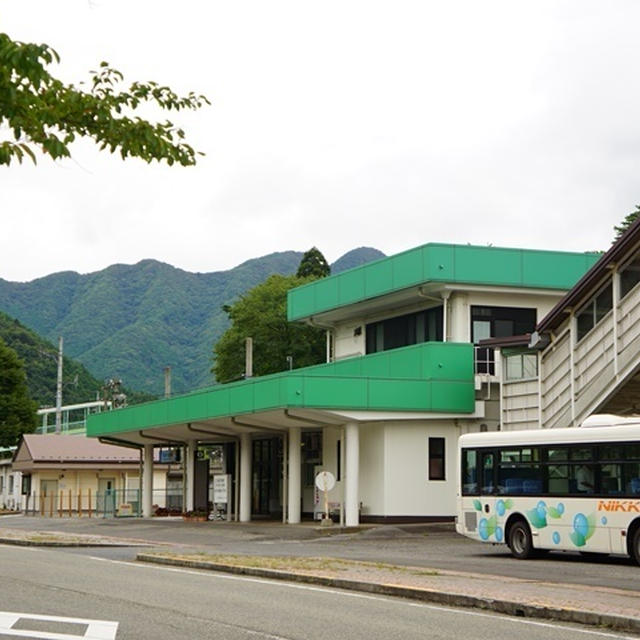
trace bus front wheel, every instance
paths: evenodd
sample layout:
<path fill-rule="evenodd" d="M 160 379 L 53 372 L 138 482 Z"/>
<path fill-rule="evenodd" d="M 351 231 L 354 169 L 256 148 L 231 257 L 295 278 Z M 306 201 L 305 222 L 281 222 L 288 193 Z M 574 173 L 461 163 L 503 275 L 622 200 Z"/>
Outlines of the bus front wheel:
<path fill-rule="evenodd" d="M 532 557 L 533 553 L 533 545 L 531 532 L 529 526 L 522 520 L 518 520 L 510 527 L 508 539 L 508 545 L 513 556 L 518 559 L 526 559 Z"/>

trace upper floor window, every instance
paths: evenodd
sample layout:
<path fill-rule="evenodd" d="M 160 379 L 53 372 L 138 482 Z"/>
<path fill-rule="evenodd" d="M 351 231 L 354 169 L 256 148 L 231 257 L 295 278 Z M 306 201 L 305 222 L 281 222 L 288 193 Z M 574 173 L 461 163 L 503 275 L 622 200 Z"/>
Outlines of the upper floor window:
<path fill-rule="evenodd" d="M 640 254 L 638 254 L 620 270 L 620 297 L 623 298 L 640 282 Z"/>
<path fill-rule="evenodd" d="M 487 338 L 516 336 L 532 332 L 536 324 L 536 309 L 531 308 L 498 307 L 480 306 L 471 306 L 471 340 L 475 344 Z M 477 347 L 476 352 L 476 372 L 494 374 L 495 370 L 493 349 L 486 347 Z"/>
<path fill-rule="evenodd" d="M 613 305 L 612 288 L 612 284 L 609 283 L 596 295 L 576 314 L 577 328 L 577 340 L 579 341 L 586 336 L 593 327 L 611 310 Z"/>
<path fill-rule="evenodd" d="M 372 323 L 366 324 L 366 353 L 372 353 L 402 347 L 429 341 L 443 341 L 443 306 L 433 308 Z"/>

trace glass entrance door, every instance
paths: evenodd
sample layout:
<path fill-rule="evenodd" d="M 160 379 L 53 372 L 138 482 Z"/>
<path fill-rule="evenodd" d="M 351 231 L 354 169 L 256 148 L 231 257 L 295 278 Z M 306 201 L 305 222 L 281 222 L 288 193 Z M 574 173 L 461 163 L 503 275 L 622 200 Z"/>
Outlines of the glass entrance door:
<path fill-rule="evenodd" d="M 252 499 L 252 515 L 275 517 L 282 513 L 282 462 L 283 458 L 282 439 L 278 437 L 253 440 L 253 476 Z"/>

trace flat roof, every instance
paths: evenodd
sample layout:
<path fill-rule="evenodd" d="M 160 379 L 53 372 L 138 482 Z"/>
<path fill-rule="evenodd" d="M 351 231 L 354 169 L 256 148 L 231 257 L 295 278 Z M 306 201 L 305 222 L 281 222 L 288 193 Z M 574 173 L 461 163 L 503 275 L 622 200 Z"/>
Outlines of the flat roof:
<path fill-rule="evenodd" d="M 475 406 L 472 344 L 431 342 L 250 379 L 217 386 L 184 395 L 91 415 L 87 418 L 87 435 L 95 437 L 135 437 L 137 443 L 141 430 L 207 423 L 225 426 L 236 417 L 249 415 L 282 418 L 282 412 L 289 409 L 385 411 L 412 412 L 473 413 Z"/>
<path fill-rule="evenodd" d="M 599 258 L 599 254 L 566 252 L 482 246 L 429 243 L 293 289 L 288 294 L 288 319 L 292 321 L 309 319 L 318 314 L 428 283 L 444 283 L 527 288 L 545 290 L 569 290 Z"/>

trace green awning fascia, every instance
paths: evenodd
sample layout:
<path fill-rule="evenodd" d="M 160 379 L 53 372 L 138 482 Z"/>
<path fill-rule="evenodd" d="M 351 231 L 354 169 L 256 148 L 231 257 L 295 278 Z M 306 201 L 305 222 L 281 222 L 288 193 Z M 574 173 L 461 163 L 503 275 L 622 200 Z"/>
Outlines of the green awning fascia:
<path fill-rule="evenodd" d="M 89 416 L 87 420 L 87 435 L 96 437 L 112 435 L 122 432 L 288 408 L 339 409 L 383 411 L 418 411 L 452 413 L 473 413 L 475 400 L 472 345 L 464 343 L 424 343 L 404 348 L 217 386 L 189 394 Z"/>
<path fill-rule="evenodd" d="M 288 319 L 292 321 L 310 318 L 317 314 L 382 296 L 404 289 L 430 283 L 444 283 L 560 290 L 569 290 L 599 258 L 601 254 L 564 252 L 465 245 L 454 245 L 430 243 L 381 260 L 374 261 L 347 271 L 315 281 L 288 291 Z"/>

